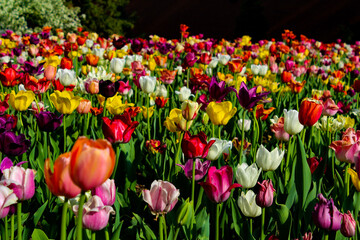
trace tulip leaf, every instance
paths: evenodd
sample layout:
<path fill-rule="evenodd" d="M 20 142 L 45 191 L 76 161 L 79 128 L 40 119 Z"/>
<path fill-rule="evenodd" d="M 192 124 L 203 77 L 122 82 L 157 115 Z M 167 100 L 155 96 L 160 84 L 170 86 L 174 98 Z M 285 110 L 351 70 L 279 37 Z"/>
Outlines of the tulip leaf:
<path fill-rule="evenodd" d="M 303 143 L 299 135 L 298 134 L 297 145 L 297 157 L 295 173 L 295 182 L 296 188 L 299 198 L 299 203 L 301 208 L 303 209 L 306 202 L 307 196 L 311 186 L 312 180 L 312 178 L 309 166 L 307 162 L 306 154 L 305 151 Z"/>
<path fill-rule="evenodd" d="M 111 240 L 116 240 L 120 239 L 120 234 L 122 226 L 124 221 L 121 221 L 115 232 L 113 234 Z"/>
<path fill-rule="evenodd" d="M 275 217 L 278 225 L 279 231 L 279 238 L 280 240 L 285 239 L 290 239 L 290 236 L 292 224 L 292 218 L 291 213 L 286 205 L 282 204 L 277 204 L 277 202 L 271 210 L 274 210 L 275 214 Z"/>
<path fill-rule="evenodd" d="M 233 198 L 231 198 L 231 208 L 232 214 L 233 224 L 235 231 L 236 232 L 239 237 L 240 235 L 241 230 L 240 221 L 241 217 L 240 213 L 236 204 L 236 200 Z"/>
<path fill-rule="evenodd" d="M 38 223 L 47 205 L 48 201 L 46 201 L 34 214 L 34 225 L 36 226 Z"/>
<path fill-rule="evenodd" d="M 147 239 L 153 239 L 155 240 L 156 238 L 155 234 L 153 232 L 149 227 L 150 226 L 147 226 L 141 217 L 135 213 L 133 213 L 134 216 L 139 225 L 140 226 L 144 236 Z"/>
<path fill-rule="evenodd" d="M 31 236 L 33 238 L 31 239 L 42 240 L 48 240 L 49 238 L 47 236 L 42 230 L 38 229 L 34 229 L 34 230 Z"/>
<path fill-rule="evenodd" d="M 197 239 L 203 240 L 201 239 L 209 239 L 210 233 L 210 215 L 207 213 L 206 208 L 203 208 L 196 216 L 196 221 Z"/>

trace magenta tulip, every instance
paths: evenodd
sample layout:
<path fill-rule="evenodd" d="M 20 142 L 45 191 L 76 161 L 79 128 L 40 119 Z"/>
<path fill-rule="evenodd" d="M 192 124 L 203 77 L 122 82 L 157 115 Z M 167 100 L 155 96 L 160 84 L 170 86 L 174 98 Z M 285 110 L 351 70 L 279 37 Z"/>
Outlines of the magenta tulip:
<path fill-rule="evenodd" d="M 92 195 L 97 195 L 102 201 L 104 205 L 106 205 L 110 206 L 114 204 L 116 199 L 116 188 L 115 183 L 113 179 L 107 179 L 103 184 L 99 186 L 92 190 Z"/>
<path fill-rule="evenodd" d="M 355 235 L 356 231 L 356 222 L 353 217 L 350 211 L 348 209 L 347 213 L 344 213 L 343 216 L 340 232 L 346 237 L 351 237 Z"/>
<path fill-rule="evenodd" d="M 339 230 L 341 227 L 342 214 L 340 213 L 334 204 L 333 199 L 328 200 L 321 194 L 318 195 L 319 201 L 315 206 L 312 215 L 313 220 L 315 224 L 315 225 L 326 230 L 330 230 L 335 231 Z"/>
<path fill-rule="evenodd" d="M 199 158 L 195 159 L 195 180 L 197 181 L 203 178 L 206 174 L 210 166 L 211 162 L 209 160 L 202 162 Z M 185 176 L 189 179 L 192 179 L 193 163 L 193 159 L 189 159 L 185 164 L 186 165 L 176 164 L 181 167 L 184 171 Z"/>
<path fill-rule="evenodd" d="M 263 182 L 261 183 L 257 183 L 260 185 L 260 189 L 256 197 L 256 201 L 257 205 L 263 208 L 265 207 L 269 207 L 272 205 L 274 196 L 273 195 L 274 191 L 275 192 L 271 179 L 269 180 L 263 180 Z"/>

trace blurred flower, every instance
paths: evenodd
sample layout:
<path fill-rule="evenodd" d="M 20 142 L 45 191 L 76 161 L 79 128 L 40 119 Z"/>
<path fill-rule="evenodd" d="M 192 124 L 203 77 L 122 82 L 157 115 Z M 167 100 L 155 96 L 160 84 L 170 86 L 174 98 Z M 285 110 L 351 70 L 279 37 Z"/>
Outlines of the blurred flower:
<path fill-rule="evenodd" d="M 319 202 L 315 204 L 314 210 L 312 213 L 312 218 L 316 226 L 323 229 L 331 231 L 336 231 L 340 229 L 341 227 L 342 214 L 340 213 L 334 204 L 333 199 L 327 200 L 320 192 L 319 196 L 318 194 Z"/>
<path fill-rule="evenodd" d="M 241 192 L 241 196 L 238 199 L 238 205 L 242 213 L 247 217 L 256 217 L 261 215 L 261 207 L 259 207 L 256 203 L 256 197 L 255 193 L 251 190 L 248 190 L 246 194 L 245 195 L 244 191 Z"/>
<path fill-rule="evenodd" d="M 10 97 L 10 94 L 6 94 L 4 99 L 2 102 L 0 99 L 0 114 L 2 114 L 9 108 L 9 104 L 8 101 Z"/>
<path fill-rule="evenodd" d="M 42 112 L 35 114 L 35 115 L 39 129 L 42 131 L 48 132 L 52 132 L 56 130 L 62 124 L 63 116 L 63 115 L 58 116 L 54 113 L 50 112 Z"/>
<path fill-rule="evenodd" d="M 347 213 L 344 213 L 343 215 L 341 227 L 340 231 L 344 236 L 349 238 L 355 236 L 356 232 L 356 222 L 353 217 L 350 211 L 348 209 Z"/>
<path fill-rule="evenodd" d="M 313 174 L 322 160 L 322 157 L 318 158 L 319 157 L 310 157 L 312 158 L 308 158 L 307 161 L 308 164 L 311 172 L 311 174 Z"/>
<path fill-rule="evenodd" d="M 154 106 L 148 108 L 144 106 L 140 107 L 142 108 L 142 114 L 145 119 L 149 118 L 147 117 L 151 118 L 154 112 L 155 111 Z"/>
<path fill-rule="evenodd" d="M 151 139 L 146 141 L 146 148 L 153 154 L 158 153 L 163 154 L 166 149 L 166 143 L 163 143 L 159 140 Z"/>
<path fill-rule="evenodd" d="M 338 112 L 339 108 L 331 98 L 328 98 L 323 104 L 323 109 L 322 114 L 326 116 L 333 116 Z"/>
<path fill-rule="evenodd" d="M 277 148 L 274 149 L 270 152 L 262 145 L 261 144 L 256 154 L 256 162 L 258 166 L 262 168 L 263 171 L 272 171 L 277 169 L 281 162 L 284 156 L 285 152 Z"/>
<path fill-rule="evenodd" d="M 5 154 L 9 156 L 17 156 L 21 155 L 27 151 L 31 144 L 30 140 L 26 139 L 24 134 L 16 135 L 15 134 L 15 133 L 11 131 L 7 131 L 0 134 L 0 151 L 4 154 Z"/>
<path fill-rule="evenodd" d="M 72 85 L 74 85 L 75 86 L 77 82 L 76 77 L 75 71 L 66 69 L 59 69 L 57 70 L 56 79 L 58 79 L 62 85 L 66 87 Z"/>
<path fill-rule="evenodd" d="M 201 180 L 206 174 L 209 168 L 211 163 L 209 160 L 202 162 L 200 159 L 196 158 L 195 161 L 195 181 Z M 191 180 L 192 179 L 193 165 L 193 159 L 189 159 L 185 164 L 186 165 L 176 164 L 176 165 L 180 166 L 184 171 L 185 176 L 189 179 Z"/>
<path fill-rule="evenodd" d="M 259 176 L 262 170 L 262 169 L 257 167 L 256 163 L 252 163 L 249 167 L 247 163 L 242 163 L 241 165 L 239 164 L 237 165 L 236 172 L 236 179 L 239 184 L 244 188 L 253 188 L 256 184 Z"/>
<path fill-rule="evenodd" d="M 78 109 L 76 109 L 79 114 L 86 114 L 90 112 L 91 106 L 91 101 L 86 99 L 82 99 L 80 102 L 79 106 L 76 108 Z"/>
<path fill-rule="evenodd" d="M 276 116 L 275 115 L 274 119 L 269 120 L 273 123 L 270 126 L 271 131 L 275 134 L 275 138 L 280 141 L 289 141 L 290 135 L 285 131 L 284 126 L 284 117 L 279 118 Z"/>
<path fill-rule="evenodd" d="M 352 128 L 348 128 L 343 134 L 342 136 L 342 140 L 334 141 L 330 144 L 329 148 L 333 149 L 335 151 L 335 155 L 338 160 L 344 162 L 351 163 L 355 163 L 355 156 L 358 151 L 360 151 L 360 130 L 356 131 Z"/>
<path fill-rule="evenodd" d="M 99 81 L 96 79 L 89 79 L 85 81 L 84 82 L 84 86 L 86 91 L 91 94 L 95 94 L 99 93 Z"/>
<path fill-rule="evenodd" d="M 191 95 L 191 90 L 185 86 L 184 86 L 179 90 L 181 91 L 175 91 L 175 93 L 179 96 L 179 100 L 182 102 L 188 99 L 189 99 L 189 98 L 192 94 Z"/>
<path fill-rule="evenodd" d="M 2 85 L 8 87 L 12 87 L 18 84 L 19 84 L 19 76 L 16 70 L 10 67 L 11 68 L 6 68 L 4 71 L 0 72 L 0 80 Z"/>
<path fill-rule="evenodd" d="M 245 119 L 244 122 L 244 131 L 249 131 L 251 126 L 251 120 L 249 119 Z M 242 130 L 242 124 L 243 120 L 241 119 L 239 119 L 237 123 L 240 129 L 241 132 Z"/>
<path fill-rule="evenodd" d="M 172 84 L 175 79 L 177 71 L 178 70 L 171 70 L 163 69 L 160 73 L 161 75 L 160 80 L 165 84 Z"/>

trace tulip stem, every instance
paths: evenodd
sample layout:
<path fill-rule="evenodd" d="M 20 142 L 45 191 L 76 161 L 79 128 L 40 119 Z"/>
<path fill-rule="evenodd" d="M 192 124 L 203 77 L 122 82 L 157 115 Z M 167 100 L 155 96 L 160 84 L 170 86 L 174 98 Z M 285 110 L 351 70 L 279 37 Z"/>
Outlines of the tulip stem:
<path fill-rule="evenodd" d="M 63 129 L 64 143 L 64 152 L 66 152 L 66 116 L 64 113 L 63 118 Z"/>
<path fill-rule="evenodd" d="M 162 217 L 160 217 L 159 222 L 159 238 L 160 240 L 164 240 L 163 234 L 163 230 Z"/>
<path fill-rule="evenodd" d="M 66 226 L 67 228 L 66 221 L 67 216 L 68 202 L 66 198 L 65 199 L 63 206 L 62 212 L 61 227 L 61 240 L 66 240 Z"/>
<path fill-rule="evenodd" d="M 345 179 L 346 193 L 346 197 L 350 196 L 349 195 L 349 181 L 350 175 L 347 173 L 349 168 L 351 168 L 351 163 L 348 163 L 346 167 L 345 174 Z"/>
<path fill-rule="evenodd" d="M 240 152 L 239 162 L 240 164 L 242 163 L 242 159 L 243 149 L 245 136 L 244 135 L 244 124 L 245 120 L 246 110 L 244 109 L 242 117 L 242 126 L 241 133 L 242 131 L 241 136 Z"/>
<path fill-rule="evenodd" d="M 192 193 L 191 197 L 192 196 L 191 198 L 193 207 L 194 209 L 195 203 L 195 177 L 196 163 L 195 159 L 193 159 L 192 174 Z"/>
<path fill-rule="evenodd" d="M 18 202 L 17 205 L 17 221 L 18 235 L 18 239 L 21 240 L 22 238 L 22 229 L 21 216 L 22 202 Z"/>
<path fill-rule="evenodd" d="M 327 231 L 325 229 L 324 240 L 328 240 L 329 239 L 329 235 Z"/>
<path fill-rule="evenodd" d="M 7 216 L 5 216 L 4 221 L 5 235 L 5 240 L 8 240 L 9 239 L 8 232 L 8 220 Z"/>
<path fill-rule="evenodd" d="M 78 211 L 77 228 L 77 240 L 82 240 L 82 225 L 83 211 L 83 207 L 85 200 L 85 192 L 81 192 L 80 200 L 79 205 Z"/>
<path fill-rule="evenodd" d="M 11 219 L 11 240 L 14 240 L 14 214 L 12 214 Z"/>
<path fill-rule="evenodd" d="M 298 98 L 298 94 L 295 94 L 296 98 L 297 111 L 299 111 L 299 105 L 298 100 L 299 102 Z"/>
<path fill-rule="evenodd" d="M 118 143 L 116 149 L 116 156 L 114 169 L 112 175 L 111 174 L 111 179 L 114 179 L 116 175 L 117 168 L 119 160 L 120 153 L 121 151 L 121 147 L 120 143 Z"/>
<path fill-rule="evenodd" d="M 253 230 L 252 232 L 253 226 L 253 219 L 251 218 L 249 218 L 249 228 L 250 236 L 253 236 Z"/>
<path fill-rule="evenodd" d="M 220 212 L 221 205 L 219 202 L 216 206 L 216 230 L 215 239 L 218 240 L 219 240 L 219 228 Z"/>
<path fill-rule="evenodd" d="M 261 223 L 261 240 L 265 240 L 265 234 L 264 230 L 265 226 L 265 208 L 262 208 L 262 212 Z"/>
<path fill-rule="evenodd" d="M 175 172 L 175 167 L 178 162 L 179 162 L 178 160 L 181 149 L 181 147 L 182 139 L 184 134 L 185 133 L 181 132 L 179 141 L 178 148 L 176 153 L 175 160 L 173 166 L 170 166 L 172 169 L 171 173 L 172 171 L 173 175 L 175 174 L 174 170 Z"/>
<path fill-rule="evenodd" d="M 149 114 L 150 100 L 150 96 L 148 96 L 147 101 L 147 124 L 148 136 L 148 140 L 151 140 L 150 125 L 150 118 Z"/>
<path fill-rule="evenodd" d="M 165 216 L 163 213 L 161 216 L 163 224 L 164 234 L 164 239 L 167 240 L 167 228 Z"/>
<path fill-rule="evenodd" d="M 96 240 L 96 233 L 94 230 L 91 235 L 91 240 Z"/>

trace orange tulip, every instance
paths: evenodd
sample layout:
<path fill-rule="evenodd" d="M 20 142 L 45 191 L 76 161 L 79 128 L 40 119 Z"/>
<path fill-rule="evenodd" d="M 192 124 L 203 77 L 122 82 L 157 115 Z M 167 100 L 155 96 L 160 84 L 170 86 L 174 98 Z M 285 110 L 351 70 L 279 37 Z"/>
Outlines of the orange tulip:
<path fill-rule="evenodd" d="M 54 171 L 52 174 L 50 167 L 50 159 L 45 159 L 44 170 L 45 180 L 47 185 L 49 189 L 54 195 L 59 196 L 64 196 L 67 198 L 73 198 L 79 194 L 80 194 L 81 190 L 79 187 L 74 184 L 70 177 L 69 171 L 70 161 L 70 152 L 66 152 L 68 153 L 61 154 L 56 160 L 54 164 Z"/>
<path fill-rule="evenodd" d="M 304 99 L 301 103 L 299 111 L 299 120 L 302 125 L 309 126 L 313 126 L 320 118 L 323 110 L 323 106 L 321 102 L 317 100 L 313 99 Z"/>
<path fill-rule="evenodd" d="M 78 186 L 84 191 L 89 190 L 101 185 L 103 183 L 110 177 L 114 169 L 115 163 L 115 154 L 112 146 L 109 141 L 102 139 L 95 140 L 91 140 L 85 137 L 79 137 L 75 143 L 71 151 L 70 170 L 70 176 L 74 183 Z"/>
<path fill-rule="evenodd" d="M 99 59 L 99 57 L 93 54 L 87 54 L 86 56 L 86 60 L 89 65 L 93 66 L 97 66 Z"/>

